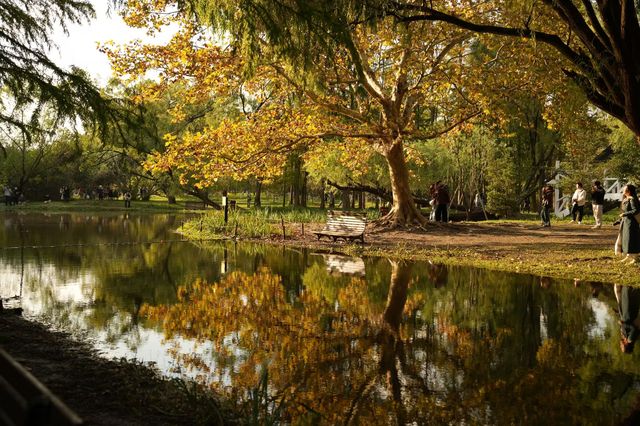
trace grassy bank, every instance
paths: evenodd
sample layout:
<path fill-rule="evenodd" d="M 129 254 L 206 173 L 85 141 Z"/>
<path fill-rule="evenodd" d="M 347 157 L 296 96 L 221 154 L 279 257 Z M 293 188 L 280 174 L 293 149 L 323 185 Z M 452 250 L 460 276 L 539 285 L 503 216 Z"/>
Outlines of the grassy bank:
<path fill-rule="evenodd" d="M 519 252 L 508 250 L 461 249 L 457 248 L 439 249 L 430 249 L 412 246 L 399 246 L 391 248 L 361 247 L 350 246 L 345 248 L 344 252 L 351 255 L 370 256 L 378 256 L 396 259 L 428 261 L 449 265 L 473 267 L 508 272 L 520 273 L 585 282 L 598 282 L 640 286 L 640 267 L 636 265 L 626 265 L 620 262 L 621 257 L 615 257 L 610 249 L 584 248 L 577 250 L 553 250 Z"/>
<path fill-rule="evenodd" d="M 233 213 L 225 227 L 221 213 L 217 212 L 186 222 L 180 231 L 188 238 L 196 240 L 230 238 L 264 241 L 295 246 L 302 246 L 317 250 L 327 250 L 360 256 L 379 256 L 397 259 L 430 261 L 443 264 L 465 266 L 583 281 L 592 281 L 634 285 L 640 285 L 640 267 L 620 263 L 621 258 L 614 256 L 613 248 L 617 228 L 611 226 L 618 212 L 611 212 L 605 216 L 603 228 L 598 230 L 590 229 L 594 218 L 586 217 L 582 225 L 570 225 L 570 218 L 554 220 L 551 228 L 540 229 L 538 219 L 534 214 L 519 220 L 505 220 L 447 225 L 428 225 L 426 229 L 398 230 L 387 232 L 366 232 L 366 245 L 337 243 L 317 240 L 310 231 L 321 227 L 325 220 L 325 211 L 309 209 L 298 211 L 262 210 Z M 282 224 L 284 220 L 286 240 L 282 239 Z M 370 218 L 377 216 L 377 212 L 370 212 Z M 477 239 L 472 242 L 468 241 L 472 235 Z"/>
<path fill-rule="evenodd" d="M 200 217 L 186 222 L 179 231 L 188 238 L 199 240 L 234 238 L 251 239 L 282 239 L 283 227 L 285 236 L 292 236 L 301 233 L 304 226 L 309 230 L 309 225 L 321 223 L 326 221 L 327 214 L 326 210 L 311 208 L 292 209 L 288 208 L 265 208 L 261 209 L 249 209 L 230 211 L 225 225 L 223 211 L 209 211 Z M 367 210 L 370 220 L 378 217 L 377 211 Z"/>
<path fill-rule="evenodd" d="M 73 200 L 68 202 L 54 201 L 48 203 L 40 202 L 29 202 L 13 206 L 5 206 L 3 203 L 0 207 L 0 212 L 42 212 L 55 213 L 78 212 L 127 212 L 160 213 L 166 212 L 173 213 L 177 213 L 185 210 L 185 204 L 181 201 L 176 204 L 170 204 L 165 200 L 157 199 L 153 199 L 149 201 L 132 201 L 130 208 L 126 208 L 123 200 Z"/>

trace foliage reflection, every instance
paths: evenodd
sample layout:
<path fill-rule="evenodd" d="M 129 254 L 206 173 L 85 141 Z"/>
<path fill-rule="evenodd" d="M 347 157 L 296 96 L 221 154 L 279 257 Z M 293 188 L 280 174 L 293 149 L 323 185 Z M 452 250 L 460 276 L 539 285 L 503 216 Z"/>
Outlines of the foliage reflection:
<path fill-rule="evenodd" d="M 161 323 L 167 339 L 187 338 L 214 343 L 215 351 L 207 355 L 175 354 L 180 366 L 201 371 L 201 379 L 238 400 L 248 402 L 264 368 L 268 370 L 270 397 L 285 404 L 284 421 L 298 423 L 306 422 L 376 424 L 433 423 L 508 424 L 512 423 L 595 424 L 614 422 L 629 412 L 637 397 L 639 367 L 615 350 L 615 325 L 608 322 L 600 334 L 593 332 L 597 326 L 592 293 L 534 278 L 429 265 L 419 271 L 416 265 L 378 260 L 367 264 L 387 262 L 386 298 L 377 297 L 375 276 L 368 269 L 366 279 L 337 277 L 316 265 L 313 276 L 305 274 L 302 288 L 293 299 L 278 275 L 264 267 L 254 274 L 235 271 L 213 285 L 201 280 L 179 288 L 177 304 L 143 307 L 144 314 Z M 608 303 L 613 302 L 611 290 L 599 296 Z"/>

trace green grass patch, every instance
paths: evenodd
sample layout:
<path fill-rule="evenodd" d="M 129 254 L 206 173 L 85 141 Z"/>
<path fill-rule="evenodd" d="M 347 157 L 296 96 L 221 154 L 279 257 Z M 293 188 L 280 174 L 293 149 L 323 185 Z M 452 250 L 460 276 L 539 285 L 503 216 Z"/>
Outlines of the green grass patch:
<path fill-rule="evenodd" d="M 165 200 L 153 199 L 149 201 L 132 201 L 130 208 L 125 208 L 123 200 L 72 200 L 68 202 L 57 201 L 53 201 L 49 203 L 39 202 L 28 202 L 14 206 L 10 206 L 0 205 L 0 211 L 9 212 L 45 212 L 54 213 L 77 212 L 111 212 L 115 211 L 130 212 L 181 212 L 185 208 L 184 203 L 170 204 Z"/>
<path fill-rule="evenodd" d="M 229 212 L 228 223 L 224 224 L 224 213 L 220 211 L 209 211 L 184 223 L 179 231 L 188 238 L 196 240 L 218 239 L 234 237 L 251 239 L 262 238 L 270 238 L 276 236 L 282 236 L 282 226 L 284 221 L 285 233 L 289 236 L 292 226 L 296 228 L 302 224 L 317 223 L 324 223 L 327 218 L 327 211 L 319 208 L 272 208 L 268 207 L 257 209 L 240 209 Z M 368 220 L 376 219 L 379 215 L 376 210 L 366 210 Z"/>

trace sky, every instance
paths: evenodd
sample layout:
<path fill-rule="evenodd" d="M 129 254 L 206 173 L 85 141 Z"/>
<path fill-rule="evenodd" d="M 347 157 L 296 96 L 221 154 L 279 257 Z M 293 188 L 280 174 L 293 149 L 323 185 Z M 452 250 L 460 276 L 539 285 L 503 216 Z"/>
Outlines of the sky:
<path fill-rule="evenodd" d="M 108 0 L 92 0 L 96 13 L 96 19 L 81 25 L 70 25 L 68 31 L 69 35 L 65 35 L 61 28 L 54 33 L 53 39 L 58 48 L 50 52 L 50 59 L 60 66 L 67 67 L 74 65 L 87 71 L 99 85 L 104 85 L 112 75 L 111 67 L 106 55 L 98 51 L 97 44 L 112 40 L 120 45 L 136 39 L 147 41 L 164 42 L 169 37 L 160 35 L 160 39 L 154 39 L 147 36 L 144 29 L 134 29 L 127 26 L 118 14 L 112 12 L 108 15 Z"/>

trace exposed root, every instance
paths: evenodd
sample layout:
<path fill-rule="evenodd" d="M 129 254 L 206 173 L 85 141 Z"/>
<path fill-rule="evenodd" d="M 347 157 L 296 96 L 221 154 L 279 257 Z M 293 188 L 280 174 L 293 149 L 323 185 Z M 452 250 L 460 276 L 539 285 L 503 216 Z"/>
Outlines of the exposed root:
<path fill-rule="evenodd" d="M 372 222 L 373 228 L 378 229 L 394 229 L 401 228 L 406 229 L 416 227 L 423 229 L 428 222 L 428 220 L 417 211 L 410 211 L 404 214 L 394 207 L 390 211 L 388 214 Z"/>

